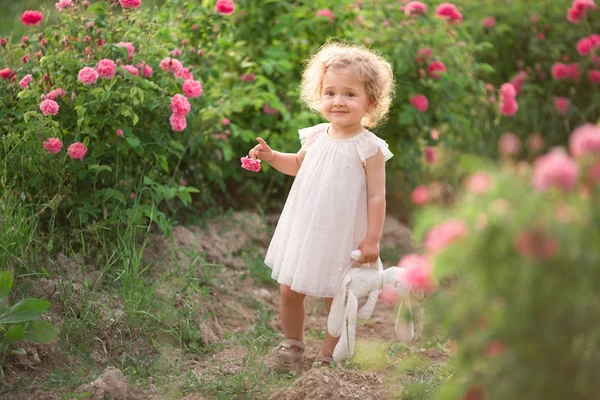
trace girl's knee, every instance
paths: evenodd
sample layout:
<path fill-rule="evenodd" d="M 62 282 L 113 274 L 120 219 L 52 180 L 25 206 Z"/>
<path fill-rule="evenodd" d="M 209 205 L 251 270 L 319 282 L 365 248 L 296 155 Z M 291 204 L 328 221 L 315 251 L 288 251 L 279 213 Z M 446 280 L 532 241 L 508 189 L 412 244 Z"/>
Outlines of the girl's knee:
<path fill-rule="evenodd" d="M 289 286 L 284 285 L 280 285 L 280 301 L 283 302 L 288 303 L 292 303 L 303 302 L 305 297 L 305 295 L 304 294 L 293 291 Z"/>

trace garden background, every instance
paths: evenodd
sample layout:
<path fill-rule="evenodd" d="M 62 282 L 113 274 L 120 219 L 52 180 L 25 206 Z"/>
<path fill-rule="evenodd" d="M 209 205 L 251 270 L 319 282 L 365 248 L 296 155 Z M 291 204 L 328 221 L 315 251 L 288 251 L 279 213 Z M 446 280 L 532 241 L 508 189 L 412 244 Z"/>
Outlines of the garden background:
<path fill-rule="evenodd" d="M 600 342 L 600 273 L 599 153 L 600 11 L 593 0 L 412 2 L 387 0 L 361 1 L 208 0 L 196 1 L 78 1 L 0 1 L 0 300 L 2 398 L 276 398 L 508 399 L 594 399 L 599 392 Z M 298 151 L 297 130 L 323 120 L 299 101 L 298 88 L 304 61 L 329 39 L 364 45 L 384 55 L 393 64 L 397 91 L 388 120 L 373 131 L 388 142 L 395 156 L 387 163 L 388 216 L 380 253 L 386 266 L 404 260 L 430 293 L 419 303 L 417 339 L 407 344 L 393 341 L 394 304 L 380 303 L 373 318 L 359 325 L 356 357 L 335 369 L 311 369 L 309 364 L 290 372 L 275 368 L 268 353 L 281 339 L 277 310 L 277 289 L 261 261 L 292 180 L 263 164 L 261 173 L 243 170 L 240 161 L 260 136 L 281 152 Z M 307 338 L 313 354 L 324 334 L 325 313 L 320 303 L 309 303 Z"/>

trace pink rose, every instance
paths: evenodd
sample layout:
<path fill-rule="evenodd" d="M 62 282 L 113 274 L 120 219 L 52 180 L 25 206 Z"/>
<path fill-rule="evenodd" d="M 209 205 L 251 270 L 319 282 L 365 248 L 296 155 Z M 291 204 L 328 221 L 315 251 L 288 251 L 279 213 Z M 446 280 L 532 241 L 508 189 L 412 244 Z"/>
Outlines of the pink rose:
<path fill-rule="evenodd" d="M 11 72 L 10 68 L 5 68 L 0 70 L 0 77 L 5 80 L 9 78 L 11 74 Z"/>
<path fill-rule="evenodd" d="M 130 8 L 135 9 L 139 8 L 141 4 L 141 0 L 119 0 L 120 5 L 124 8 Z"/>
<path fill-rule="evenodd" d="M 48 93 L 45 98 L 50 100 L 54 100 L 59 97 L 64 97 L 66 93 L 65 92 L 62 88 L 57 88 Z"/>
<path fill-rule="evenodd" d="M 572 80 L 576 82 L 579 81 L 580 77 L 582 73 L 580 66 L 578 63 L 571 63 L 566 66 L 568 75 L 568 77 Z"/>
<path fill-rule="evenodd" d="M 89 67 L 83 67 L 79 72 L 78 77 L 79 81 L 86 85 L 95 83 L 97 80 L 99 76 L 98 72 L 93 68 Z"/>
<path fill-rule="evenodd" d="M 43 113 L 45 115 L 55 115 L 59 110 L 60 106 L 55 101 L 50 99 L 47 99 L 42 101 L 40 105 L 40 109 Z"/>
<path fill-rule="evenodd" d="M 277 115 L 279 112 L 280 111 L 276 109 L 271 107 L 267 104 L 265 103 L 262 108 L 262 109 L 265 114 L 272 115 Z"/>
<path fill-rule="evenodd" d="M 466 189 L 473 193 L 478 194 L 486 193 L 490 189 L 492 184 L 492 180 L 488 173 L 484 172 L 477 172 L 468 178 L 465 184 Z"/>
<path fill-rule="evenodd" d="M 174 113 L 170 116 L 169 121 L 173 130 L 174 131 L 178 132 L 182 131 L 186 128 L 187 124 L 187 122 L 184 114 L 176 114 Z"/>
<path fill-rule="evenodd" d="M 257 159 L 255 160 L 249 157 L 246 156 L 241 158 L 241 167 L 245 169 L 252 172 L 259 172 L 261 167 L 261 160 Z"/>
<path fill-rule="evenodd" d="M 427 111 L 429 104 L 427 97 L 423 95 L 415 95 L 411 97 L 410 101 L 411 103 L 418 111 L 423 112 Z"/>
<path fill-rule="evenodd" d="M 535 153 L 541 151 L 544 146 L 544 141 L 542 135 L 539 133 L 533 133 L 528 137 L 527 142 L 528 146 L 531 151 Z"/>
<path fill-rule="evenodd" d="M 454 242 L 465 236 L 468 232 L 468 227 L 464 221 L 457 219 L 450 219 L 437 225 L 432 228 L 426 233 L 423 244 L 426 250 L 431 253 L 436 253 L 441 251 Z"/>
<path fill-rule="evenodd" d="M 398 266 L 400 268 L 404 268 L 406 281 L 414 288 L 422 289 L 426 292 L 430 292 L 434 290 L 436 286 L 432 275 L 432 267 L 431 265 L 425 256 L 414 254 L 407 254 L 399 261 Z"/>
<path fill-rule="evenodd" d="M 134 56 L 135 48 L 131 42 L 120 42 L 115 45 L 119 47 L 124 47 L 127 51 L 129 60 L 132 60 Z"/>
<path fill-rule="evenodd" d="M 600 127 L 592 124 L 587 124 L 580 126 L 573 131 L 570 137 L 569 144 L 571 154 L 575 158 L 582 158 L 589 154 L 600 156 Z"/>
<path fill-rule="evenodd" d="M 490 16 L 485 18 L 482 24 L 487 29 L 491 29 L 496 25 L 496 21 L 495 18 Z"/>
<path fill-rule="evenodd" d="M 435 79 L 439 79 L 440 77 L 439 72 L 446 72 L 446 70 L 445 66 L 442 62 L 438 61 L 433 61 L 428 67 L 428 72 L 431 77 Z"/>
<path fill-rule="evenodd" d="M 556 109 L 559 113 L 559 114 L 563 116 L 567 114 L 568 110 L 569 110 L 570 102 L 569 98 L 563 97 L 556 97 L 554 100 L 554 104 Z"/>
<path fill-rule="evenodd" d="M 83 160 L 84 157 L 87 152 L 87 148 L 86 147 L 83 143 L 79 142 L 75 142 L 68 147 L 67 152 L 70 158 L 72 159 Z"/>
<path fill-rule="evenodd" d="M 500 153 L 505 156 L 513 156 L 519 153 L 521 146 L 521 142 L 519 138 L 513 133 L 509 132 L 502 134 L 498 142 L 498 148 Z"/>
<path fill-rule="evenodd" d="M 318 10 L 316 14 L 317 17 L 325 17 L 329 19 L 330 21 L 334 21 L 335 19 L 335 17 L 332 11 L 328 9 L 320 9 L 322 10 Z"/>
<path fill-rule="evenodd" d="M 424 59 L 428 59 L 432 57 L 432 52 L 430 48 L 420 48 L 417 53 L 417 56 L 416 61 L 418 62 L 422 62 L 426 60 Z"/>
<path fill-rule="evenodd" d="M 175 71 L 174 74 L 175 77 L 183 79 L 184 81 L 187 80 L 193 80 L 193 75 L 190 71 L 189 68 L 183 68 L 179 71 Z"/>
<path fill-rule="evenodd" d="M 229 119 L 224 117 L 223 119 L 222 117 L 221 123 L 226 126 L 230 124 L 230 120 Z"/>
<path fill-rule="evenodd" d="M 132 75 L 136 75 L 135 76 L 139 75 L 139 71 L 138 70 L 135 66 L 131 65 L 122 65 L 121 68 L 128 72 Z"/>
<path fill-rule="evenodd" d="M 429 147 L 425 147 L 424 152 L 426 161 L 428 164 L 432 164 L 435 162 L 436 158 L 436 152 L 435 148 L 431 147 L 427 146 Z"/>
<path fill-rule="evenodd" d="M 556 64 L 555 62 L 551 68 L 551 71 L 552 75 L 555 80 L 561 80 L 566 79 L 569 75 L 567 67 L 564 63 L 558 62 Z"/>
<path fill-rule="evenodd" d="M 588 79 L 594 84 L 599 85 L 600 83 L 600 70 L 589 70 L 588 73 Z"/>
<path fill-rule="evenodd" d="M 488 343 L 487 347 L 485 352 L 488 357 L 495 357 L 500 354 L 504 352 L 506 348 L 506 346 L 504 342 L 499 340 L 492 340 L 492 341 Z"/>
<path fill-rule="evenodd" d="M 427 10 L 427 8 L 425 4 L 419 1 L 409 1 L 404 7 L 404 12 L 406 16 L 417 15 L 424 14 Z"/>
<path fill-rule="evenodd" d="M 179 60 L 171 58 L 166 58 L 162 60 L 161 61 L 159 65 L 162 70 L 166 72 L 170 72 L 171 70 L 175 72 L 182 71 L 180 70 L 184 68 L 182 64 Z"/>
<path fill-rule="evenodd" d="M 437 141 L 439 138 L 439 131 L 436 129 L 432 129 L 430 133 L 432 139 Z"/>
<path fill-rule="evenodd" d="M 189 98 L 196 98 L 201 96 L 203 91 L 200 82 L 193 80 L 185 80 L 182 86 L 182 90 L 185 95 Z"/>
<path fill-rule="evenodd" d="M 233 1 L 231 0 L 217 0 L 216 4 L 215 5 L 215 9 L 219 14 L 224 15 L 231 15 L 235 10 L 235 5 Z"/>
<path fill-rule="evenodd" d="M 143 77 L 148 78 L 150 78 L 153 74 L 153 69 L 147 64 L 143 64 L 143 63 L 137 65 L 138 70 L 142 72 Z"/>
<path fill-rule="evenodd" d="M 116 72 L 117 65 L 110 59 L 102 59 L 97 63 L 96 70 L 99 76 L 104 79 L 109 79 L 113 78 Z"/>
<path fill-rule="evenodd" d="M 21 15 L 21 19 L 22 23 L 26 26 L 31 25 L 39 25 L 40 23 L 43 19 L 43 15 L 41 12 L 37 11 L 27 10 Z"/>
<path fill-rule="evenodd" d="M 28 74 L 20 80 L 19 84 L 23 89 L 27 89 L 29 85 L 32 80 L 32 75 L 30 74 Z"/>
<path fill-rule="evenodd" d="M 44 149 L 49 153 L 54 154 L 55 154 L 61 151 L 62 147 L 63 146 L 61 141 L 57 138 L 48 138 L 43 144 Z"/>
<path fill-rule="evenodd" d="M 170 106 L 173 113 L 174 114 L 185 116 L 191 110 L 191 106 L 187 98 L 180 94 L 175 94 L 172 99 Z"/>
<path fill-rule="evenodd" d="M 73 6 L 73 1 L 71 0 L 61 0 L 57 3 L 55 3 L 55 5 L 58 11 L 61 12 L 65 9 L 69 8 Z"/>
<path fill-rule="evenodd" d="M 586 37 L 579 40 L 576 46 L 578 51 L 580 55 L 584 56 L 589 54 L 591 52 L 595 45 L 594 41 L 591 39 Z"/>
<path fill-rule="evenodd" d="M 579 170 L 577 165 L 562 149 L 556 148 L 549 153 L 538 158 L 534 163 L 532 177 L 532 184 L 535 189 L 539 191 L 545 191 L 553 186 L 568 191 L 574 189 L 579 174 Z"/>
<path fill-rule="evenodd" d="M 514 245 L 518 253 L 522 256 L 533 259 L 545 261 L 550 260 L 556 256 L 559 248 L 559 243 L 557 239 L 550 236 L 539 228 L 536 228 L 530 231 L 524 231 L 517 235 L 514 241 Z"/>
<path fill-rule="evenodd" d="M 463 17 L 456 7 L 456 6 L 450 3 L 442 3 L 436 8 L 435 15 L 442 18 L 446 19 L 450 23 L 458 23 L 462 21 Z"/>
<path fill-rule="evenodd" d="M 121 137 L 122 135 L 123 137 L 123 130 L 119 129 L 116 130 L 116 135 Z"/>
<path fill-rule="evenodd" d="M 415 188 L 411 194 L 411 200 L 414 205 L 422 205 L 427 203 L 430 201 L 430 197 L 429 190 L 426 185 L 420 185 Z"/>
<path fill-rule="evenodd" d="M 246 73 L 241 75 L 240 76 L 240 80 L 248 82 L 250 82 L 254 81 L 255 77 L 255 75 L 251 73 Z"/>

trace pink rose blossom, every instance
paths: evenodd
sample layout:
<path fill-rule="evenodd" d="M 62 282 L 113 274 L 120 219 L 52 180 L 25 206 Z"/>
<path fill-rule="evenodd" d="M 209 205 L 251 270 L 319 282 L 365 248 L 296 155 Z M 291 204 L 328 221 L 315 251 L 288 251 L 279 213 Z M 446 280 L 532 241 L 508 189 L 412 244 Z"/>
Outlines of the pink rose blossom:
<path fill-rule="evenodd" d="M 517 95 L 521 92 L 522 85 L 523 85 L 528 75 L 525 71 L 519 71 L 518 73 L 510 82 L 513 86 Z"/>
<path fill-rule="evenodd" d="M 186 127 L 187 125 L 187 121 L 184 114 L 176 114 L 174 113 L 170 116 L 169 121 L 173 130 L 174 131 L 179 132 L 183 131 Z"/>
<path fill-rule="evenodd" d="M 516 97 L 517 93 L 516 89 L 512 83 L 504 83 L 500 88 L 500 94 L 505 97 Z"/>
<path fill-rule="evenodd" d="M 521 146 L 521 142 L 519 138 L 513 133 L 508 132 L 503 134 L 500 138 L 498 142 L 498 148 L 500 153 L 505 156 L 513 156 L 519 153 Z"/>
<path fill-rule="evenodd" d="M 405 273 L 404 277 L 409 284 L 414 288 L 422 289 L 426 292 L 430 292 L 434 290 L 436 285 L 433 279 L 432 273 L 433 271 L 430 263 L 425 256 L 414 254 L 406 254 L 397 264 L 399 268 L 403 268 Z"/>
<path fill-rule="evenodd" d="M 496 25 L 496 21 L 495 18 L 490 16 L 485 18 L 482 24 L 487 29 L 491 29 Z"/>
<path fill-rule="evenodd" d="M 265 114 L 271 115 L 275 115 L 279 114 L 279 110 L 276 109 L 271 107 L 268 104 L 264 103 L 262 109 Z"/>
<path fill-rule="evenodd" d="M 0 76 L 1 78 L 6 80 L 7 79 L 11 76 L 11 72 L 10 68 L 5 68 L 0 70 Z"/>
<path fill-rule="evenodd" d="M 58 113 L 60 106 L 53 100 L 47 99 L 42 101 L 40 105 L 40 109 L 43 113 L 45 115 L 54 115 Z"/>
<path fill-rule="evenodd" d="M 556 109 L 559 113 L 559 114 L 563 116 L 567 114 L 568 110 L 569 110 L 570 102 L 569 98 L 563 97 L 556 97 L 554 100 L 554 104 Z"/>
<path fill-rule="evenodd" d="M 58 88 L 54 90 L 53 90 L 47 94 L 45 98 L 50 100 L 54 100 L 59 97 L 64 97 L 66 93 L 65 92 L 62 88 Z"/>
<path fill-rule="evenodd" d="M 260 159 L 256 159 L 256 160 L 246 156 L 241 158 L 241 167 L 245 169 L 252 172 L 259 172 L 261 168 L 261 161 Z"/>
<path fill-rule="evenodd" d="M 193 32 L 194 31 L 197 31 L 198 29 L 198 25 L 196 24 L 195 23 L 192 27 Z"/>
<path fill-rule="evenodd" d="M 222 126 L 223 125 L 225 125 L 226 126 L 230 124 L 230 120 L 229 119 L 224 117 L 224 118 L 221 119 Z"/>
<path fill-rule="evenodd" d="M 417 56 L 416 61 L 419 62 L 423 62 L 427 59 L 431 58 L 433 56 L 430 48 L 420 48 L 417 53 Z"/>
<path fill-rule="evenodd" d="M 193 75 L 190 71 L 189 68 L 183 68 L 179 71 L 175 71 L 174 74 L 175 77 L 183 79 L 184 81 L 187 80 L 193 80 Z"/>
<path fill-rule="evenodd" d="M 98 72 L 93 68 L 89 67 L 83 67 L 79 72 L 78 77 L 79 81 L 86 85 L 95 83 L 97 80 L 99 76 Z"/>
<path fill-rule="evenodd" d="M 571 63 L 566 66 L 567 68 L 568 77 L 572 80 L 576 82 L 579 81 L 580 77 L 582 73 L 580 66 L 578 63 Z"/>
<path fill-rule="evenodd" d="M 588 80 L 594 84 L 599 85 L 600 83 L 600 70 L 589 70 L 588 73 Z"/>
<path fill-rule="evenodd" d="M 424 14 L 427 10 L 427 8 L 425 4 L 419 1 L 409 1 L 404 7 L 404 12 L 406 16 L 417 15 Z"/>
<path fill-rule="evenodd" d="M 430 133 L 432 139 L 437 141 L 439 138 L 439 131 L 436 129 L 432 129 Z"/>
<path fill-rule="evenodd" d="M 183 65 L 182 64 L 179 60 L 171 58 L 166 58 L 162 60 L 161 59 L 160 65 L 159 63 L 161 69 L 166 72 L 174 71 L 175 72 L 181 71 L 183 69 Z"/>
<path fill-rule="evenodd" d="M 600 156 L 600 127 L 592 124 L 585 124 L 575 129 L 570 136 L 569 143 L 570 152 L 574 158 L 582 158 L 589 154 L 597 156 Z"/>
<path fill-rule="evenodd" d="M 121 7 L 126 8 L 130 8 L 135 9 L 139 8 L 141 4 L 141 0 L 119 0 Z"/>
<path fill-rule="evenodd" d="M 562 80 L 568 78 L 569 74 L 569 71 L 567 67 L 564 63 L 558 62 L 554 64 L 553 64 L 551 68 L 551 72 L 554 79 L 557 80 Z"/>
<path fill-rule="evenodd" d="M 524 231 L 517 235 L 514 241 L 514 246 L 519 254 L 524 257 L 545 261 L 550 260 L 556 256 L 559 248 L 559 243 L 557 239 L 548 235 L 547 233 L 538 228 L 535 228 L 530 231 Z"/>
<path fill-rule="evenodd" d="M 48 138 L 43 144 L 44 149 L 49 153 L 54 154 L 55 154 L 61 151 L 62 147 L 63 146 L 61 141 L 57 138 Z"/>
<path fill-rule="evenodd" d="M 119 129 L 116 130 L 116 135 L 121 137 L 122 135 L 123 137 L 124 132 L 123 134 L 123 130 Z"/>
<path fill-rule="evenodd" d="M 248 82 L 250 82 L 254 81 L 255 77 L 256 76 L 252 73 L 245 73 L 241 75 L 240 76 L 240 80 Z"/>
<path fill-rule="evenodd" d="M 88 150 L 84 144 L 80 142 L 77 142 L 73 143 L 68 147 L 67 152 L 70 158 L 73 159 L 79 160 L 83 160 L 84 157 Z"/>
<path fill-rule="evenodd" d="M 106 79 L 110 79 L 115 76 L 117 65 L 110 59 L 103 59 L 98 62 L 96 67 L 96 71 L 97 71 L 100 78 Z"/>
<path fill-rule="evenodd" d="M 562 149 L 556 148 L 549 153 L 538 158 L 534 163 L 532 177 L 532 184 L 535 189 L 539 191 L 545 191 L 552 187 L 557 187 L 567 191 L 574 189 L 579 173 L 578 166 Z"/>
<path fill-rule="evenodd" d="M 139 71 L 138 70 L 135 66 L 131 65 L 122 65 L 121 68 L 128 72 L 132 75 L 136 75 L 135 76 L 139 75 Z"/>
<path fill-rule="evenodd" d="M 439 72 L 445 73 L 446 71 L 445 65 L 441 62 L 439 61 L 435 61 L 428 65 L 428 72 L 431 77 L 435 79 L 439 79 L 440 77 Z"/>
<path fill-rule="evenodd" d="M 186 186 L 188 182 L 187 181 L 186 179 L 180 179 L 180 185 L 185 186 Z"/>
<path fill-rule="evenodd" d="M 61 0 L 57 3 L 55 3 L 55 5 L 58 11 L 61 12 L 65 9 L 69 8 L 73 6 L 73 1 L 71 0 Z"/>
<path fill-rule="evenodd" d="M 329 19 L 330 21 L 334 21 L 335 19 L 334 15 L 332 11 L 328 9 L 320 9 L 322 10 L 318 10 L 316 14 L 317 17 L 325 17 Z"/>
<path fill-rule="evenodd" d="M 463 17 L 456 7 L 456 6 L 450 3 L 441 3 L 436 9 L 435 15 L 442 18 L 446 19 L 449 23 L 458 23 L 462 21 Z"/>
<path fill-rule="evenodd" d="M 27 89 L 32 80 L 32 76 L 31 74 L 27 74 L 20 80 L 19 84 L 23 89 Z"/>
<path fill-rule="evenodd" d="M 137 65 L 138 70 L 142 72 L 143 77 L 148 78 L 152 77 L 153 73 L 153 69 L 147 64 L 142 63 Z"/>
<path fill-rule="evenodd" d="M 484 172 L 477 172 L 468 178 L 465 184 L 466 189 L 473 193 L 478 194 L 486 193 L 491 188 L 492 184 L 492 180 L 488 173 Z"/>
<path fill-rule="evenodd" d="M 595 45 L 594 41 L 591 39 L 586 37 L 579 40 L 576 46 L 578 51 L 580 55 L 584 56 L 589 54 L 591 52 Z"/>
<path fill-rule="evenodd" d="M 216 4 L 215 5 L 215 9 L 219 14 L 224 15 L 231 15 L 235 10 L 235 5 L 233 1 L 231 0 L 217 0 Z"/>
<path fill-rule="evenodd" d="M 185 116 L 191 110 L 191 106 L 187 98 L 180 94 L 175 94 L 172 99 L 170 106 L 173 114 Z"/>
<path fill-rule="evenodd" d="M 435 163 L 436 157 L 436 152 L 435 148 L 431 147 L 427 146 L 429 147 L 425 147 L 424 152 L 425 157 L 426 161 L 428 164 L 432 164 Z"/>
<path fill-rule="evenodd" d="M 415 188 L 411 194 L 411 200 L 414 205 L 422 205 L 427 203 L 430 201 L 430 197 L 429 190 L 426 185 L 420 185 Z"/>
<path fill-rule="evenodd" d="M 497 340 L 492 340 L 494 341 L 489 342 L 486 348 L 485 354 L 489 357 L 493 358 L 499 355 L 505 351 L 506 347 L 505 343 L 503 341 Z"/>
<path fill-rule="evenodd" d="M 132 60 L 134 56 L 135 49 L 134 45 L 130 42 L 120 42 L 116 44 L 116 46 L 125 48 L 127 51 L 129 60 Z"/>
<path fill-rule="evenodd" d="M 531 151 L 535 153 L 541 151 L 544 145 L 544 141 L 542 135 L 539 133 L 533 133 L 528 137 L 527 142 L 528 146 Z"/>
<path fill-rule="evenodd" d="M 500 112 L 504 115 L 507 116 L 514 116 L 518 110 L 518 104 L 515 99 L 514 97 L 504 97 L 500 96 L 499 107 Z"/>
<path fill-rule="evenodd" d="M 411 97 L 410 101 L 411 103 L 418 111 L 423 112 L 427 111 L 429 104 L 427 97 L 423 95 L 415 95 Z"/>
<path fill-rule="evenodd" d="M 31 25 L 39 25 L 40 23 L 43 19 L 43 15 L 41 12 L 37 11 L 27 10 L 21 15 L 21 19 L 22 23 L 26 26 Z"/>
<path fill-rule="evenodd" d="M 182 90 L 185 95 L 189 98 L 196 98 L 201 96 L 203 91 L 200 82 L 193 80 L 185 80 L 182 86 Z"/>
<path fill-rule="evenodd" d="M 181 50 L 179 48 L 175 48 L 172 52 L 172 55 L 176 57 L 180 56 L 181 54 Z"/>
<path fill-rule="evenodd" d="M 426 250 L 431 253 L 438 253 L 454 242 L 465 236 L 468 232 L 468 227 L 464 221 L 457 219 L 450 219 L 437 225 L 430 229 L 425 236 L 423 244 Z"/>

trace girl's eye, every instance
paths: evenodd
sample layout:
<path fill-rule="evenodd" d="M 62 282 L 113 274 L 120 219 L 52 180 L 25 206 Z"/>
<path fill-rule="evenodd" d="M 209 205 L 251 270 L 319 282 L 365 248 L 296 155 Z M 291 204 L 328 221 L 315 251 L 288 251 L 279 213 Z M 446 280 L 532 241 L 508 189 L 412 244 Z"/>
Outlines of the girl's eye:
<path fill-rule="evenodd" d="M 347 96 L 350 97 L 354 97 L 354 94 L 352 93 L 348 93 Z"/>
<path fill-rule="evenodd" d="M 333 92 L 326 92 L 327 97 L 328 96 L 332 96 L 333 94 Z"/>

